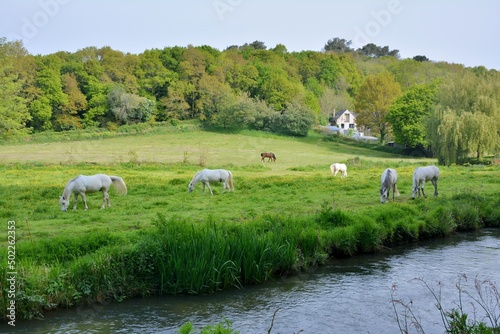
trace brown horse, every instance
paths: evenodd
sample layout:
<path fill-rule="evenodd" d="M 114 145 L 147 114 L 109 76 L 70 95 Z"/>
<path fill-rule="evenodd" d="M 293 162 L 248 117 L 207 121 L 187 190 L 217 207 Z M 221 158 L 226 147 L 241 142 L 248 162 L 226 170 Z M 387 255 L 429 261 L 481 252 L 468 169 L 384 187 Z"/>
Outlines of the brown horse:
<path fill-rule="evenodd" d="M 272 160 L 274 162 L 276 161 L 276 157 L 274 153 L 270 152 L 269 153 L 265 152 L 263 153 L 261 153 L 261 162 L 264 162 L 264 159 L 267 158 L 268 158 L 268 162 Z"/>

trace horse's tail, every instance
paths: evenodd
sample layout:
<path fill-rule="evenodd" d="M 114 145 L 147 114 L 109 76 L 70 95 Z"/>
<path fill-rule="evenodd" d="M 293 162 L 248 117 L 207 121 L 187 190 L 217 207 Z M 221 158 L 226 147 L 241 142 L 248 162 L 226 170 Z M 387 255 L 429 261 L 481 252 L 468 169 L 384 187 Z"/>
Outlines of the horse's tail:
<path fill-rule="evenodd" d="M 110 176 L 110 177 L 115 188 L 118 193 L 121 194 L 126 195 L 127 193 L 127 189 L 126 185 L 124 181 L 121 177 L 117 176 Z"/>
<path fill-rule="evenodd" d="M 433 177 L 437 180 L 438 180 L 440 175 L 440 171 L 438 167 L 434 166 L 435 176 Z"/>
<path fill-rule="evenodd" d="M 228 183 L 230 191 L 233 190 L 234 190 L 234 188 L 232 174 L 229 170 L 228 172 Z"/>
<path fill-rule="evenodd" d="M 400 196 L 400 194 L 397 187 L 397 185 L 395 182 L 394 187 L 394 196 Z"/>
<path fill-rule="evenodd" d="M 392 175 L 393 173 L 393 192 L 394 196 L 400 196 L 397 186 L 397 182 L 398 178 L 397 171 L 395 170 L 390 170 L 389 168 L 389 171 Z"/>

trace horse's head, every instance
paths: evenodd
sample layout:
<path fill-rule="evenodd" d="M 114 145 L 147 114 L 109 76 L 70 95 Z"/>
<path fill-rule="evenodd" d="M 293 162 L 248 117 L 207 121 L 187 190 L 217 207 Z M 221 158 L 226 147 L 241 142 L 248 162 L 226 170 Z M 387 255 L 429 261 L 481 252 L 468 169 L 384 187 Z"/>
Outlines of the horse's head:
<path fill-rule="evenodd" d="M 387 188 L 386 187 L 382 187 L 380 190 L 380 202 L 382 203 L 386 203 L 388 201 L 388 197 L 389 193 Z"/>
<path fill-rule="evenodd" d="M 192 182 L 190 182 L 188 186 L 188 191 L 189 193 L 193 191 L 195 187 L 195 184 Z"/>
<path fill-rule="evenodd" d="M 62 196 L 60 196 L 59 201 L 60 207 L 61 205 L 61 210 L 63 211 L 67 211 L 67 209 L 69 205 L 69 199 L 70 198 L 66 199 Z"/>

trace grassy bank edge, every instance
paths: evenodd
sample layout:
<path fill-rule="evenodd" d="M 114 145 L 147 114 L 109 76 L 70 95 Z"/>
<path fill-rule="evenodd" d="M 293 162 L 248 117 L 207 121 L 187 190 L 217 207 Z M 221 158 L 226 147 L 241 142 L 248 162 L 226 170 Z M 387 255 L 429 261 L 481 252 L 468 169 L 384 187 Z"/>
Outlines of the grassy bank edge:
<path fill-rule="evenodd" d="M 265 216 L 251 223 L 222 222 L 209 218 L 200 224 L 180 217 L 167 218 L 158 213 L 153 228 L 126 235 L 118 233 L 98 231 L 84 237 L 63 237 L 35 243 L 24 243 L 16 249 L 18 258 L 15 294 L 17 320 L 41 317 L 48 310 L 73 307 L 83 304 L 118 301 L 133 297 L 163 294 L 189 294 L 212 293 L 226 288 L 257 284 L 281 275 L 289 275 L 312 266 L 316 266 L 337 258 L 376 252 L 395 246 L 431 238 L 442 238 L 457 232 L 471 231 L 487 227 L 500 227 L 500 194 L 483 195 L 466 193 L 459 193 L 447 198 L 443 197 L 431 202 L 418 198 L 412 205 L 394 204 L 352 212 L 335 209 L 325 202 L 320 212 L 300 217 L 277 215 Z M 0 288 L 2 292 L 0 306 L 6 309 L 10 302 L 7 263 L 2 261 Z"/>

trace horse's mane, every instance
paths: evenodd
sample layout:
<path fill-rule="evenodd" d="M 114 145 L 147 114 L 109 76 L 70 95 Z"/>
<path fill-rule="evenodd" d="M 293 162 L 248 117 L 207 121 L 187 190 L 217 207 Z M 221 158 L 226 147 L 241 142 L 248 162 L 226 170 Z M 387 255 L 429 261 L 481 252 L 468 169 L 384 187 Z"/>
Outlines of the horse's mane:
<path fill-rule="evenodd" d="M 206 171 L 206 169 L 201 169 L 203 170 L 198 171 L 193 177 L 191 180 L 191 182 L 197 181 L 195 182 L 198 183 L 199 179 L 198 181 L 198 176 L 199 178 L 200 174 Z"/>
<path fill-rule="evenodd" d="M 62 197 L 66 199 L 68 199 L 70 196 L 70 185 L 74 183 L 77 179 L 81 177 L 83 175 L 79 175 L 75 177 L 74 177 L 68 181 L 63 191 L 63 193 Z"/>
<path fill-rule="evenodd" d="M 388 188 L 390 188 L 391 184 L 390 185 L 392 172 L 389 168 L 388 170 L 387 168 L 385 177 L 383 181 L 383 187 Z"/>
<path fill-rule="evenodd" d="M 81 177 L 83 175 L 79 175 L 69 180 L 68 183 L 72 183 L 73 182 L 77 179 Z"/>
<path fill-rule="evenodd" d="M 414 172 L 413 177 L 413 187 L 414 187 L 418 184 L 420 177 L 419 173 L 420 174 L 421 173 L 420 168 L 422 167 L 417 167 Z"/>
<path fill-rule="evenodd" d="M 194 175 L 193 179 L 197 178 L 200 174 L 205 173 L 206 173 L 207 169 L 203 169 L 199 171 Z"/>

